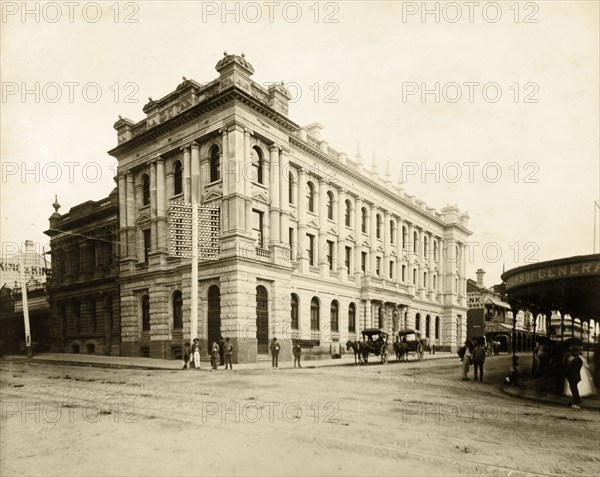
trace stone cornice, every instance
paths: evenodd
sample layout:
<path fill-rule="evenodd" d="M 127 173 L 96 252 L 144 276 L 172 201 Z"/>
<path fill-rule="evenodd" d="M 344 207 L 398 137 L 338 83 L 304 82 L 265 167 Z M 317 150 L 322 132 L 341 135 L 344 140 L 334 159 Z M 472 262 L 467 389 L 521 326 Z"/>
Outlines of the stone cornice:
<path fill-rule="evenodd" d="M 316 148 L 294 136 L 290 136 L 290 145 L 294 145 L 303 151 L 315 156 L 329 166 L 336 172 L 340 172 L 398 204 L 415 212 L 420 216 L 437 224 L 444 228 L 455 227 L 467 235 L 471 235 L 473 233 L 460 223 L 448 224 L 439 218 L 433 216 L 425 212 L 418 207 L 392 193 L 392 192 L 380 186 L 370 179 L 336 162 Z M 370 203 L 370 202 L 361 197 L 363 203 Z"/>
<path fill-rule="evenodd" d="M 299 126 L 246 92 L 235 86 L 223 91 L 177 115 L 128 140 L 108 151 L 108 154 L 116 158 L 125 156 L 137 148 L 142 147 L 149 142 L 160 138 L 172 131 L 199 118 L 232 101 L 237 101 L 247 106 L 278 125 L 283 131 L 290 133 L 298 130 Z M 147 120 L 143 119 L 136 124 L 136 128 Z"/>

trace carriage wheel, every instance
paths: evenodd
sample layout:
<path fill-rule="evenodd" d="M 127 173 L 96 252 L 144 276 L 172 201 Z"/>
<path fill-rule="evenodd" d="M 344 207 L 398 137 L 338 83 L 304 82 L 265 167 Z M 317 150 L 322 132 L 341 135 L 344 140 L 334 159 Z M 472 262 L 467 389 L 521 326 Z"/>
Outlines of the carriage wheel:
<path fill-rule="evenodd" d="M 380 355 L 381 357 L 381 362 L 382 364 L 386 364 L 388 363 L 389 355 L 388 350 L 386 345 L 383 345 L 381 349 Z"/>
<path fill-rule="evenodd" d="M 419 361 L 421 361 L 423 358 L 423 353 L 424 355 L 423 348 L 422 344 L 419 344 L 417 350 L 416 354 Z"/>

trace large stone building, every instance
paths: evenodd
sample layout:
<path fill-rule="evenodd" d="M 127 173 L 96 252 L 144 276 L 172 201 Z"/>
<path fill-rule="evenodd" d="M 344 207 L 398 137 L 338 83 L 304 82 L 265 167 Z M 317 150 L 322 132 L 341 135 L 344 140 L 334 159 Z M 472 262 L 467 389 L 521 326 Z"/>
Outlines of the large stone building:
<path fill-rule="evenodd" d="M 208 343 L 222 334 L 233 339 L 236 362 L 253 362 L 268 352 L 268 344 L 274 336 L 281 342 L 283 358 L 290 356 L 291 340 L 298 340 L 311 354 L 328 353 L 348 339 L 360 339 L 361 328 L 380 327 L 391 332 L 406 327 L 419 329 L 439 347 L 453 350 L 466 332 L 465 242 L 470 234 L 467 216 L 451 205 L 438 212 L 393 184 L 389 172 L 379 175 L 375 165 L 366 169 L 359 154 L 353 160 L 321 140 L 319 123 L 302 128 L 288 117 L 288 94 L 283 85 L 262 86 L 250 79 L 255 70 L 243 56 L 226 55 L 215 65 L 220 77 L 204 86 L 187 78 L 171 93 L 144 106 L 146 117 L 137 123 L 121 117 L 115 124 L 119 144 L 108 153 L 118 160 L 119 258 L 119 286 L 121 354 L 134 356 L 177 357 L 190 336 L 191 278 L 190 260 L 170 255 L 172 227 L 169 216 L 170 204 L 190 201 L 220 209 L 220 256 L 202 259 L 199 265 L 198 331 L 204 353 Z"/>

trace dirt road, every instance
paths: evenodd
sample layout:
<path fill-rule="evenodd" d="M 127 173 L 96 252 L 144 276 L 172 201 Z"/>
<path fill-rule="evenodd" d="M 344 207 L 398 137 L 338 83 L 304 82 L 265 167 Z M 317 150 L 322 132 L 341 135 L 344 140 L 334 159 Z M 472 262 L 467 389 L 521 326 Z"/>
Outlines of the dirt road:
<path fill-rule="evenodd" d="M 0 362 L 1 433 L 0 438 L 0 475 L 457 475 L 600 475 L 599 413 L 516 400 L 503 394 L 499 385 L 509 366 L 508 356 L 489 358 L 486 364 L 486 383 L 460 381 L 460 364 L 458 358 L 362 367 L 347 366 L 297 369 L 216 371 L 152 371 L 94 368 L 21 362 Z"/>

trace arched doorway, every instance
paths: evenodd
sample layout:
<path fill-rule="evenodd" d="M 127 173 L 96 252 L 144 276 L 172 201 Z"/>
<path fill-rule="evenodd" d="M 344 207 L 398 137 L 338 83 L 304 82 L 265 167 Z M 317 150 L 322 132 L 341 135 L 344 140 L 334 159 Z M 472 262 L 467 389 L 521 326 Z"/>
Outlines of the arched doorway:
<path fill-rule="evenodd" d="M 212 285 L 208 291 L 208 306 L 207 329 L 207 353 L 210 354 L 211 346 L 214 341 L 218 342 L 221 335 L 220 302 L 220 288 L 216 285 Z"/>
<path fill-rule="evenodd" d="M 269 350 L 269 337 L 268 328 L 269 324 L 268 309 L 268 297 L 267 290 L 262 286 L 257 286 L 256 291 L 256 327 L 257 331 L 256 335 L 257 339 L 257 354 L 268 354 Z"/>

